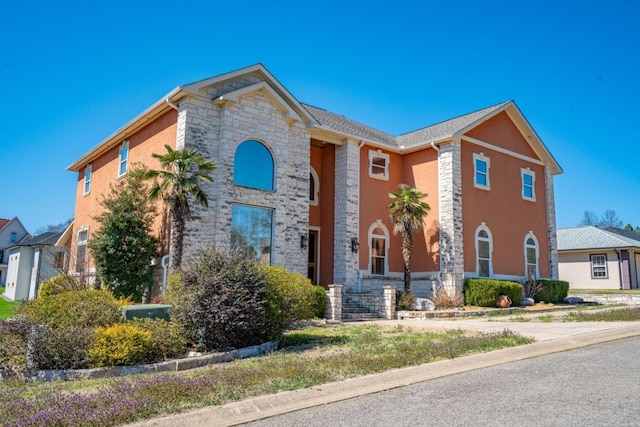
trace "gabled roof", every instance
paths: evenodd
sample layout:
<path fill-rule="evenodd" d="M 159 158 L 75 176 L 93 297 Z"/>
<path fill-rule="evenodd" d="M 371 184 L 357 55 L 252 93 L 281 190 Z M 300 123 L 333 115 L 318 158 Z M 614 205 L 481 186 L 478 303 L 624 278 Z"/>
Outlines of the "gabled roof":
<path fill-rule="evenodd" d="M 562 228 L 557 230 L 558 251 L 566 251 L 598 249 L 640 248 L 640 235 L 632 236 L 623 235 L 608 229 L 602 229 L 592 226 L 582 226 L 584 227 Z M 615 229 L 623 232 L 625 230 Z"/>
<path fill-rule="evenodd" d="M 401 135 L 397 137 L 398 144 L 407 148 L 419 145 L 425 145 L 431 143 L 456 137 L 457 134 L 484 121 L 493 116 L 493 113 L 499 110 L 502 111 L 503 107 L 509 104 L 512 101 L 508 101 L 451 119 L 411 132 Z"/>
<path fill-rule="evenodd" d="M 0 219 L 0 230 L 2 230 L 10 221 L 9 219 Z"/>

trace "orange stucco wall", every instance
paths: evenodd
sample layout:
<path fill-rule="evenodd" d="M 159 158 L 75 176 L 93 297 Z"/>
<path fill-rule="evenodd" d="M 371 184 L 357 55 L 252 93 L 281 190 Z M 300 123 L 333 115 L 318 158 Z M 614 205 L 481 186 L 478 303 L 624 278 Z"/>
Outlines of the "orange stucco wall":
<path fill-rule="evenodd" d="M 464 258 L 464 268 L 466 272 L 476 272 L 475 230 L 483 221 L 490 230 L 493 238 L 492 275 L 504 275 L 525 276 L 525 260 L 524 241 L 528 231 L 533 231 L 538 243 L 538 268 L 540 277 L 549 277 L 549 267 L 546 214 L 545 177 L 543 166 L 467 142 L 463 139 L 461 149 Z M 500 115 L 481 126 L 482 133 L 474 132 L 474 137 L 497 146 L 534 157 L 529 146 L 519 134 L 514 136 L 513 125 L 508 126 Z M 476 188 L 474 184 L 474 171 L 473 154 L 481 152 L 490 159 L 489 178 L 490 190 Z M 521 168 L 528 168 L 535 173 L 535 191 L 536 201 L 529 201 L 522 198 L 522 189 Z"/>
<path fill-rule="evenodd" d="M 401 237 L 393 235 L 393 227 L 389 218 L 388 206 L 392 201 L 388 196 L 390 192 L 395 192 L 401 183 L 414 186 L 429 196 L 424 200 L 430 205 L 431 211 L 425 219 L 425 228 L 414 237 L 414 253 L 411 267 L 413 272 L 424 271 L 434 271 L 439 269 L 437 251 L 439 242 L 438 223 L 438 206 L 437 155 L 434 149 L 427 149 L 404 156 L 380 150 L 384 154 L 389 155 L 388 180 L 380 180 L 369 176 L 369 150 L 377 151 L 377 149 L 365 145 L 360 152 L 360 224 L 359 239 L 360 243 L 359 266 L 360 270 L 367 270 L 369 266 L 368 232 L 371 225 L 379 219 L 388 229 L 390 236 L 388 255 L 388 267 L 390 272 L 402 273 L 404 269 L 401 248 Z"/>
<path fill-rule="evenodd" d="M 311 147 L 311 165 L 315 170 L 318 175 L 319 181 L 318 206 L 311 205 L 309 212 L 309 226 L 320 228 L 320 232 L 319 241 L 320 245 L 319 262 L 319 284 L 326 287 L 333 282 L 334 238 L 335 161 L 335 148 L 332 144 L 322 148 L 314 146 Z"/>
<path fill-rule="evenodd" d="M 501 112 L 489 120 L 479 125 L 465 134 L 469 136 L 485 142 L 488 142 L 508 150 L 531 157 L 537 158 L 537 156 L 531 147 L 527 142 L 518 129 L 513 123 L 506 112 Z"/>
<path fill-rule="evenodd" d="M 91 188 L 87 195 L 83 195 L 85 166 L 78 173 L 74 219 L 74 231 L 71 244 L 71 253 L 76 254 L 77 233 L 80 228 L 89 227 L 89 240 L 97 228 L 97 222 L 92 218 L 104 211 L 99 201 L 110 192 L 110 185 L 117 182 L 119 167 L 119 151 L 122 144 L 119 144 L 91 162 L 92 169 Z M 146 164 L 149 168 L 159 168 L 158 162 L 151 157 L 151 153 L 162 153 L 166 151 L 164 147 L 165 144 L 175 149 L 177 112 L 172 110 L 159 117 L 139 131 L 127 138 L 129 145 L 128 168 L 132 167 L 134 163 L 139 162 Z M 166 252 L 168 232 L 160 234 L 160 230 L 165 228 L 163 224 L 164 209 L 159 201 L 158 216 L 154 224 L 155 234 L 159 236 Z M 70 267 L 75 269 L 75 264 Z"/>

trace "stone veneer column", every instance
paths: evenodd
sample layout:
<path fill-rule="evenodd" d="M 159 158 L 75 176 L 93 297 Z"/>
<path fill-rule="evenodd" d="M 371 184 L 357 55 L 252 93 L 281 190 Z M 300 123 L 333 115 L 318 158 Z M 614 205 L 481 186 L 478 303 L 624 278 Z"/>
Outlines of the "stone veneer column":
<path fill-rule="evenodd" d="M 357 142 L 347 142 L 342 146 L 335 147 L 335 194 L 334 217 L 334 282 L 344 285 L 346 291 L 356 291 L 358 276 L 358 254 L 351 251 L 351 238 L 358 238 L 359 204 L 359 186 L 360 152 Z"/>
<path fill-rule="evenodd" d="M 548 233 L 547 233 L 549 257 L 549 272 L 551 280 L 556 280 L 559 278 L 558 263 L 557 238 L 556 227 L 555 204 L 553 176 L 548 165 L 545 169 L 545 191 L 546 199 L 547 219 Z"/>
<path fill-rule="evenodd" d="M 440 238 L 440 259 L 442 284 L 451 291 L 455 289 L 461 292 L 463 291 L 464 265 L 462 220 L 462 193 L 461 160 L 461 145 L 460 140 L 439 145 L 440 150 L 438 155 L 439 203 Z"/>

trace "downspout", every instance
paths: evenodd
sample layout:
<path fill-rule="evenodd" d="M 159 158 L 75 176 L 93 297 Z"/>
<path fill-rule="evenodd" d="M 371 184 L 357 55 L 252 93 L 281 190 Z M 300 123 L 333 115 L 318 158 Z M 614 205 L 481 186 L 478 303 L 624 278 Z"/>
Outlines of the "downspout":
<path fill-rule="evenodd" d="M 177 111 L 179 111 L 179 107 L 171 101 L 169 97 L 168 96 L 165 100 L 165 101 L 167 104 L 168 105 Z"/>
<path fill-rule="evenodd" d="M 359 294 L 362 290 L 362 280 L 363 276 L 362 272 L 360 268 L 359 261 L 360 256 L 358 251 L 357 258 L 358 256 L 357 263 L 357 272 L 358 276 L 357 283 L 357 287 Z M 358 241 L 360 241 L 360 194 L 358 195 L 358 212 L 357 233 Z M 360 160 L 360 151 L 362 147 L 363 147 L 365 143 L 364 139 L 362 139 L 358 145 L 358 154 Z M 358 189 L 359 193 L 361 192 L 360 183 L 361 185 L 360 178 L 361 169 L 359 166 L 358 175 Z M 360 250 L 359 246 L 357 250 Z"/>
<path fill-rule="evenodd" d="M 623 289 L 622 275 L 621 260 L 621 255 L 616 248 L 614 251 L 617 255 L 618 261 L 619 279 L 620 285 L 619 284 L 619 289 Z"/>
<path fill-rule="evenodd" d="M 167 280 L 167 274 L 168 270 L 167 261 L 171 255 L 167 254 L 162 257 L 160 261 L 163 270 L 162 283 L 162 294 L 164 294 L 166 290 Z"/>
<path fill-rule="evenodd" d="M 440 255 L 439 260 L 439 271 L 436 279 L 437 285 L 438 286 L 442 287 L 442 260 Z M 439 155 L 440 149 L 436 146 L 434 141 L 433 140 L 430 144 L 430 145 L 437 153 L 438 162 L 439 160 Z M 439 229 L 439 250 L 441 256 L 442 244 L 442 234 Z M 439 168 L 439 163 L 438 166 Z"/>

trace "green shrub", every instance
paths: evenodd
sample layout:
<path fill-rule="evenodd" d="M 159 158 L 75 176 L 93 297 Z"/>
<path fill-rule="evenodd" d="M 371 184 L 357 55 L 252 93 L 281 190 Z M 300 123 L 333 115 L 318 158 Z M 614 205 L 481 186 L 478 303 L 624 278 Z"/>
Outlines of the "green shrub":
<path fill-rule="evenodd" d="M 327 296 L 326 291 L 323 286 L 314 286 L 314 300 L 315 298 L 314 306 L 315 316 L 320 318 L 324 316 L 325 309 L 326 305 Z"/>
<path fill-rule="evenodd" d="M 486 307 L 495 307 L 497 298 L 501 295 L 506 295 L 510 297 L 513 306 L 520 306 L 522 299 L 522 285 L 511 281 L 479 278 L 465 280 L 464 288 L 465 304 Z"/>
<path fill-rule="evenodd" d="M 38 290 L 38 297 L 45 297 L 71 291 L 87 290 L 86 284 L 81 281 L 77 276 L 73 276 L 69 274 L 63 273 L 42 282 Z"/>
<path fill-rule="evenodd" d="M 265 268 L 254 258 L 249 258 L 237 251 L 224 253 L 211 249 L 202 253 L 181 272 L 183 288 L 171 311 L 171 318 L 183 326 L 189 339 L 200 348 L 207 351 L 222 351 L 249 346 L 263 342 L 265 338 L 265 329 L 263 317 L 266 302 L 265 279 Z"/>
<path fill-rule="evenodd" d="M 26 363 L 27 345 L 32 329 L 32 324 L 23 316 L 18 316 L 11 319 L 0 319 L 0 369 L 17 370 L 22 370 L 26 369 Z"/>
<path fill-rule="evenodd" d="M 415 298 L 411 291 L 406 291 L 396 290 L 396 310 L 412 310 L 415 302 Z"/>
<path fill-rule="evenodd" d="M 292 272 L 281 266 L 271 266 L 265 268 L 266 303 L 264 317 L 265 329 L 265 335 L 272 339 L 279 338 L 282 333 L 294 321 L 314 318 L 318 315 L 320 303 L 324 306 L 324 289 L 313 285 L 309 279 L 297 272 Z M 315 292 L 318 288 L 322 289 L 322 300 L 320 300 L 320 292 Z"/>
<path fill-rule="evenodd" d="M 80 327 L 72 327 L 56 328 L 45 326 L 37 326 L 34 331 L 29 349 L 30 361 L 35 369 L 75 369 L 88 368 L 87 352 L 92 347 L 96 336 L 94 328 Z"/>
<path fill-rule="evenodd" d="M 108 291 L 90 290 L 72 291 L 42 297 L 29 301 L 18 308 L 17 313 L 23 315 L 34 324 L 61 328 L 70 327 L 93 327 L 110 325 L 121 321 L 122 315 L 116 299 Z"/>
<path fill-rule="evenodd" d="M 165 291 L 162 296 L 164 303 L 173 306 L 177 303 L 175 302 L 180 299 L 181 295 L 184 290 L 182 283 L 182 279 L 180 273 L 175 272 L 170 274 L 167 278 L 167 282 Z"/>
<path fill-rule="evenodd" d="M 120 323 L 107 327 L 98 327 L 96 330 L 96 339 L 93 345 L 88 352 L 88 358 L 92 366 L 96 367 L 105 366 L 126 366 L 140 364 L 144 362 L 146 357 L 149 353 L 150 342 L 152 333 L 146 330 L 143 330 L 131 324 Z"/>
<path fill-rule="evenodd" d="M 165 360 L 184 357 L 186 353 L 187 341 L 182 326 L 175 322 L 168 321 L 161 319 L 137 318 L 129 323 L 141 330 L 151 332 L 148 351 L 145 357 L 145 362 L 150 363 Z"/>
<path fill-rule="evenodd" d="M 538 282 L 542 285 L 542 289 L 536 294 L 534 298 L 536 302 L 545 301 L 543 302 L 557 303 L 561 302 L 568 295 L 569 287 L 569 282 L 565 281 L 556 280 L 539 280 Z"/>

